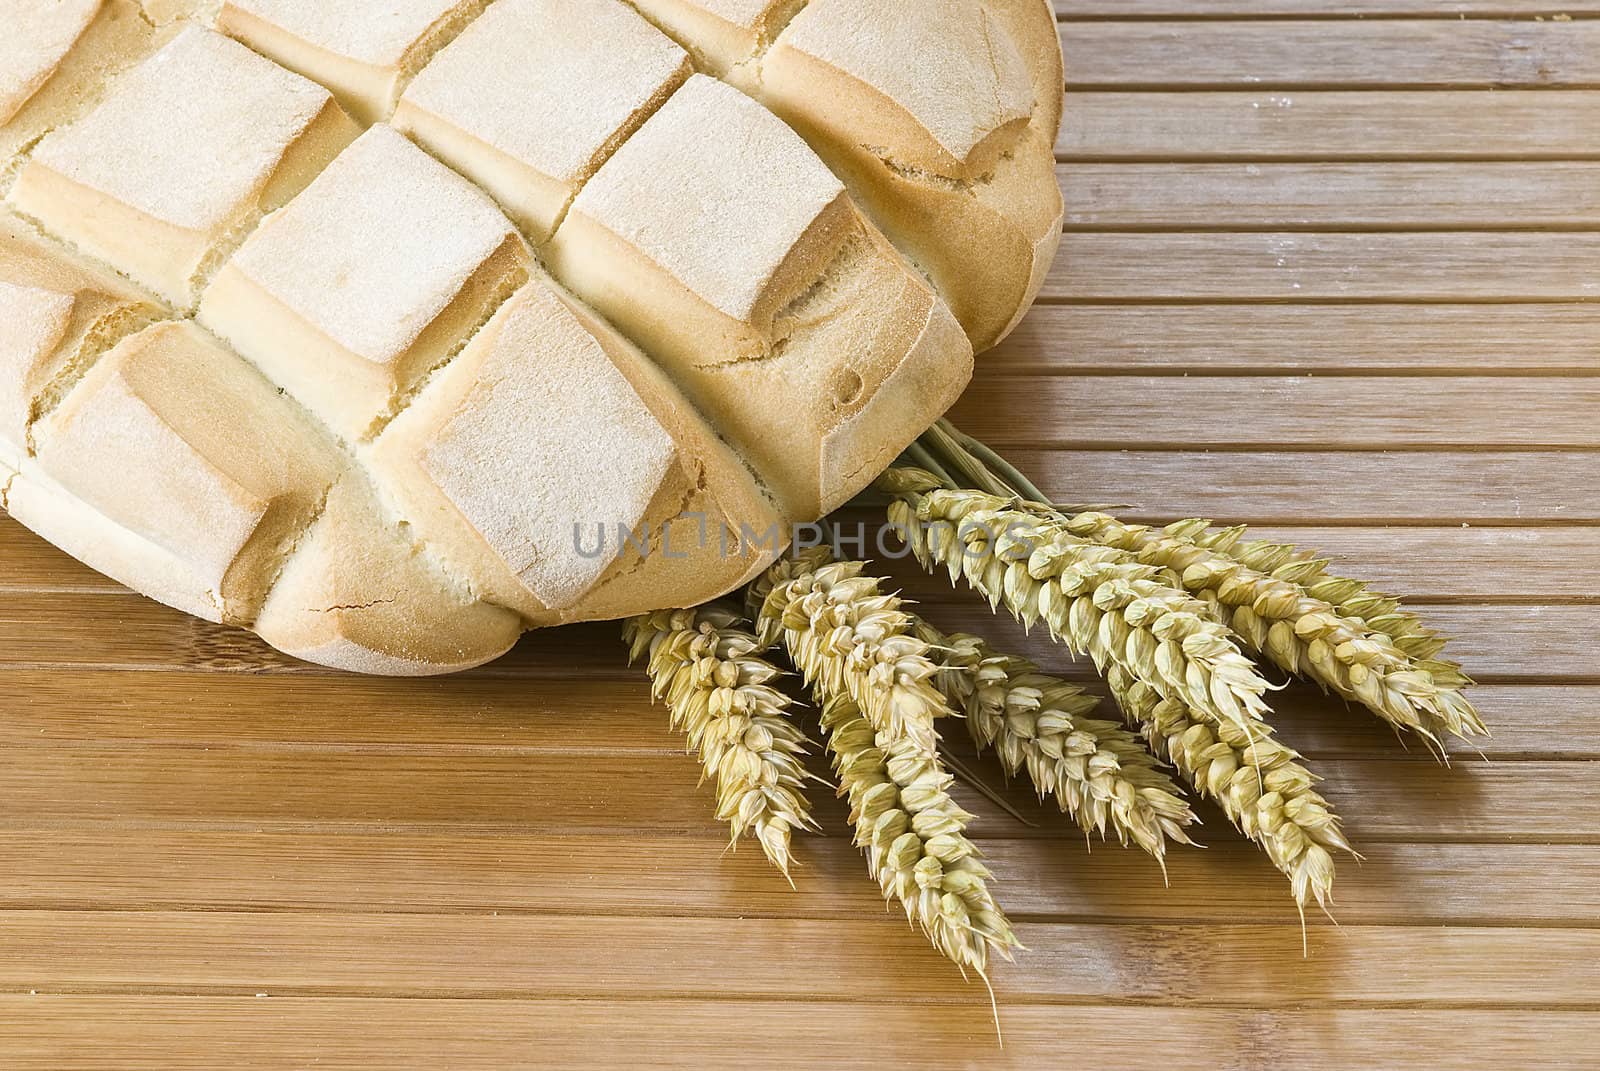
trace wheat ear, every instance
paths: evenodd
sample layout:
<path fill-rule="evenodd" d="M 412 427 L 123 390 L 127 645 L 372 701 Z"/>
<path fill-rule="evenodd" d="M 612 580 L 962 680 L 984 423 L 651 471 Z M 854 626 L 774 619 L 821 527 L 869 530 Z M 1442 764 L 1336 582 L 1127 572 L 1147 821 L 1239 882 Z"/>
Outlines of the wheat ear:
<path fill-rule="evenodd" d="M 1330 900 L 1335 868 L 1332 851 L 1351 851 L 1341 831 L 1339 820 L 1314 786 L 1320 781 L 1304 764 L 1298 754 L 1272 737 L 1272 728 L 1258 723 L 1248 735 L 1236 724 L 1197 713 L 1181 701 L 1166 698 L 1116 666 L 1107 675 L 1113 694 L 1130 721 L 1142 727 L 1154 751 L 1174 764 L 1199 793 L 1215 801 L 1237 828 L 1264 849 L 1274 865 L 1290 879 L 1293 895 L 1302 910 L 1311 897 L 1325 909 Z"/>
<path fill-rule="evenodd" d="M 938 758 L 936 720 L 953 713 L 932 682 L 938 672 L 926 643 L 913 634 L 913 621 L 898 597 L 882 592 L 882 581 L 863 575 L 863 563 L 836 563 L 825 549 L 816 548 L 776 564 L 749 588 L 746 605 L 756 607 L 757 633 L 764 642 L 781 642 L 816 694 L 842 792 L 849 796 L 857 843 L 867 852 L 868 864 L 886 898 L 894 897 L 942 953 L 964 970 L 971 969 L 984 976 L 991 951 L 1006 957 L 1019 942 L 986 885 L 991 875 L 965 832 L 972 817 L 948 797 L 953 779 Z"/>
<path fill-rule="evenodd" d="M 1117 665 L 1164 696 L 1181 700 L 1200 712 L 1247 728 L 1268 709 L 1263 697 L 1270 687 L 1239 649 L 1231 632 L 1215 619 L 1213 608 L 1167 582 L 1163 569 L 1134 562 L 1131 555 L 1072 536 L 1056 518 L 1019 507 L 1015 500 L 980 493 L 942 490 L 935 478 L 914 469 L 893 469 L 879 481 L 878 488 L 895 496 L 888 513 L 926 569 L 946 568 L 954 582 L 962 580 L 1029 627 L 1043 619 L 1056 639 L 1093 658 L 1102 673 Z"/>
<path fill-rule="evenodd" d="M 1192 843 L 1184 829 L 1197 821 L 1177 785 L 1160 767 L 1141 740 L 1119 724 L 1093 718 L 1100 701 L 1074 684 L 1040 673 L 1035 663 L 997 652 L 980 638 L 963 634 L 946 635 L 919 618 L 918 634 L 944 656 L 937 683 L 956 709 L 965 714 L 969 731 L 980 748 L 995 750 L 1010 775 L 1025 771 L 1042 799 L 1050 797 L 1087 832 L 1114 832 L 1122 844 L 1134 843 L 1164 863 L 1168 839 L 1182 844 Z"/>
<path fill-rule="evenodd" d="M 1362 621 L 1369 630 L 1382 634 L 1433 676 L 1436 685 L 1459 690 L 1475 683 L 1458 662 L 1440 657 L 1449 641 L 1404 607 L 1399 598 L 1372 591 L 1368 583 L 1328 572 L 1329 561 L 1314 552 L 1291 545 L 1263 540 L 1243 542 L 1244 526 L 1211 531 L 1204 521 L 1189 521 L 1190 530 L 1204 526 L 1206 530 L 1194 537 L 1198 544 L 1224 554 L 1257 571 L 1302 586 L 1311 597 L 1331 603 L 1344 616 Z M 1183 531 L 1180 525 L 1168 531 Z"/>
<path fill-rule="evenodd" d="M 1233 555 L 1196 542 L 1196 532 L 1205 530 L 1204 522 L 1190 520 L 1163 530 L 1124 524 L 1104 513 L 1085 513 L 1063 520 L 1068 532 L 1095 543 L 1136 554 L 1141 562 L 1174 571 L 1187 590 L 1225 610 L 1230 624 L 1247 645 L 1287 672 L 1308 678 L 1348 700 L 1364 705 L 1396 728 L 1418 733 L 1435 746 L 1442 731 L 1466 738 L 1486 732 L 1477 711 L 1454 682 L 1461 674 L 1440 680 L 1399 647 L 1392 638 L 1293 581 L 1253 568 Z M 1227 534 L 1212 540 L 1225 547 Z"/>
<path fill-rule="evenodd" d="M 759 639 L 767 647 L 781 639 L 795 664 L 809 684 L 832 695 L 846 695 L 859 706 L 876 730 L 914 740 L 932 751 L 938 743 L 935 720 L 953 713 L 932 680 L 938 669 L 929 656 L 928 645 L 913 634 L 913 621 L 898 596 L 883 591 L 883 581 L 865 575 L 863 562 L 833 562 L 831 554 L 819 549 L 777 563 L 748 590 Z"/>
<path fill-rule="evenodd" d="M 816 827 L 802 788 L 808 776 L 802 763 L 808 746 L 804 735 L 788 716 L 791 700 L 771 685 L 781 672 L 758 654 L 762 647 L 754 634 L 740 626 L 740 615 L 726 606 L 710 605 L 696 610 L 662 611 L 635 617 L 623 625 L 633 661 L 647 655 L 654 696 L 668 703 L 673 727 L 686 736 L 689 750 L 698 753 L 705 777 L 715 783 L 718 818 L 730 825 L 732 842 L 753 834 L 769 860 L 787 876 L 791 866 L 791 838 L 796 830 Z"/>
<path fill-rule="evenodd" d="M 896 898 L 937 949 L 965 972 L 968 968 L 985 977 L 991 951 L 1009 960 L 1011 950 L 1020 946 L 1010 924 L 987 887 L 992 875 L 964 831 L 973 817 L 956 805 L 947 792 L 953 781 L 932 750 L 915 738 L 877 730 L 852 698 L 820 686 L 823 727 L 842 793 L 848 797 L 856 844 L 865 852 L 869 869 L 886 898 Z"/>

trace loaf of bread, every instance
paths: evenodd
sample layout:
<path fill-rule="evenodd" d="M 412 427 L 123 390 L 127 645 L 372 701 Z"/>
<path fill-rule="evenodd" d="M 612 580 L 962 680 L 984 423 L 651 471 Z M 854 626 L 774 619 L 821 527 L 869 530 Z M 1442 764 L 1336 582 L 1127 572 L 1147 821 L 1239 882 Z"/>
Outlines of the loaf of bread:
<path fill-rule="evenodd" d="M 336 668 L 400 676 L 458 671 L 499 657 L 528 629 L 699 603 L 738 587 L 780 553 L 794 529 L 849 501 L 962 393 L 978 352 L 1012 329 L 1037 293 L 1062 228 L 1052 149 L 1061 110 L 1061 61 L 1048 0 L 127 0 L 18 0 L 0 46 L 0 503 L 19 521 L 105 574 L 184 612 L 253 630 L 286 653 Z"/>

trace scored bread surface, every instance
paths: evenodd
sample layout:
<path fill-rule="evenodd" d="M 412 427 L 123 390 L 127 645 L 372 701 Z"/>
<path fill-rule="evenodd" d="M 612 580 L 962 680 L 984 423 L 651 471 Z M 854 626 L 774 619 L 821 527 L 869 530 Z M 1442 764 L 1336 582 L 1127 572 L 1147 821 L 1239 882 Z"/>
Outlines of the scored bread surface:
<path fill-rule="evenodd" d="M 0 504 L 20 521 L 105 574 L 198 617 L 250 628 L 287 654 L 341 669 L 406 676 L 463 670 L 503 655 L 527 629 L 701 603 L 746 582 L 783 549 L 792 528 L 846 503 L 960 396 L 979 351 L 1013 328 L 1040 287 L 1062 229 L 1052 150 L 1060 115 L 1061 60 L 1047 0 L 19 0 L 24 13 L 0 41 Z"/>

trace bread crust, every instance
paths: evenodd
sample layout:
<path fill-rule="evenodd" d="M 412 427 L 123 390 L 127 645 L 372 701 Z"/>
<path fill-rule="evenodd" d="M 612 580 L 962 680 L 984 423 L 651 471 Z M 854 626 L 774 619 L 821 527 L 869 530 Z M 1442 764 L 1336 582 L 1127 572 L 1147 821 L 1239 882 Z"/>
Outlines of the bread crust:
<path fill-rule="evenodd" d="M 981 354 L 1012 331 L 1038 294 L 1060 239 L 1065 209 L 1054 171 L 1054 142 L 1060 125 L 1064 75 L 1053 11 L 1038 0 L 886 0 L 866 6 L 858 0 L 811 0 L 761 59 L 756 83 L 759 98 L 800 132 L 845 181 L 871 217 L 935 283 Z M 947 93 L 924 85 L 910 98 L 903 74 L 906 55 L 941 56 Z M 977 96 L 958 98 L 973 105 L 967 113 L 940 106 L 963 83 L 991 90 L 1002 103 L 980 111 Z M 1009 56 L 991 82 L 974 73 L 988 67 L 990 52 Z M 868 34 L 872 47 L 839 47 L 847 34 Z M 943 28 L 916 14 L 938 9 L 945 16 Z M 953 48 L 949 29 L 965 28 Z"/>

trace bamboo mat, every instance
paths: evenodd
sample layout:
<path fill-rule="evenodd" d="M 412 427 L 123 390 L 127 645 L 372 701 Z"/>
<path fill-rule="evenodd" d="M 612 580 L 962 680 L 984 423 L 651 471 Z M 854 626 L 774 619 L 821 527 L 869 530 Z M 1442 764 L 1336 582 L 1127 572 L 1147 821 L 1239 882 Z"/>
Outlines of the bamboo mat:
<path fill-rule="evenodd" d="M 1170 888 L 1141 854 L 1084 842 L 1057 820 L 1026 828 L 968 794 L 1028 955 L 994 972 L 1007 1046 L 997 1050 L 986 995 L 957 976 L 878 901 L 829 801 L 792 893 L 749 848 L 728 856 L 704 791 L 607 626 L 533 636 L 505 662 L 449 682 L 362 681 L 290 663 L 247 636 L 199 623 L 127 594 L 0 520 L 0 1068 L 671 1067 L 1536 1068 L 1597 1066 L 1600 940 L 1600 465 L 1600 3 L 1521 0 L 1060 0 L 1069 73 L 1059 172 L 1068 198 L 1067 242 L 1039 309 L 981 371 L 955 418 L 1068 500 L 1128 502 L 1140 520 L 1203 514 L 1323 548 L 1349 569 L 1413 598 L 1458 641 L 1495 738 L 1446 769 L 1400 745 L 1373 719 L 1297 687 L 1278 697 L 1283 737 L 1309 755 L 1366 863 L 1341 862 L 1337 927 L 1311 919 L 1308 957 L 1283 880 L 1205 807 L 1207 848 L 1173 855 Z M 982 629 L 1072 676 L 1084 670 L 936 584 L 906 575 L 907 588 L 946 626 Z"/>

